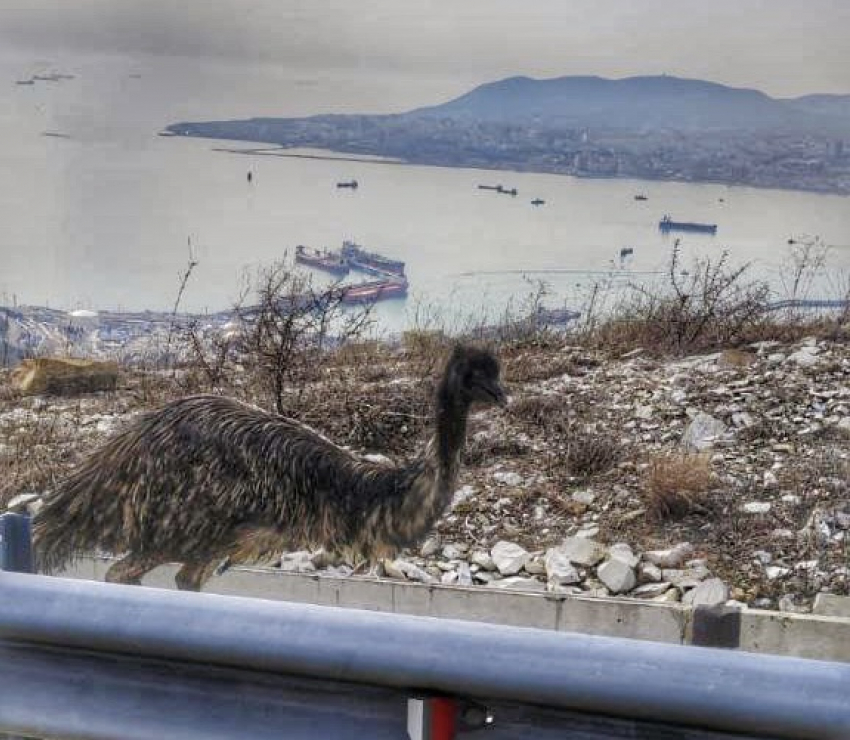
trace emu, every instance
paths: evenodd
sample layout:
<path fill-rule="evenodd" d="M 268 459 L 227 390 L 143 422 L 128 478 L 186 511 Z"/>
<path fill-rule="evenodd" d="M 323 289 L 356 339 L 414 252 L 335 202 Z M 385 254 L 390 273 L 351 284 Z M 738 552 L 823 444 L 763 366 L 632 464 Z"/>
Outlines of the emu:
<path fill-rule="evenodd" d="M 89 457 L 49 495 L 34 521 L 35 550 L 40 570 L 54 573 L 83 552 L 99 549 L 124 555 L 105 574 L 108 582 L 138 584 L 146 573 L 167 561 L 181 564 L 175 579 L 178 589 L 199 591 L 223 561 L 231 564 L 257 562 L 298 547 L 318 547 L 375 564 L 418 542 L 430 530 L 449 503 L 456 485 L 471 404 L 504 404 L 498 361 L 490 351 L 457 345 L 449 358 L 436 391 L 433 435 L 421 455 L 404 467 L 363 461 L 298 422 L 227 398 L 207 394 L 180 399 L 142 416 Z"/>

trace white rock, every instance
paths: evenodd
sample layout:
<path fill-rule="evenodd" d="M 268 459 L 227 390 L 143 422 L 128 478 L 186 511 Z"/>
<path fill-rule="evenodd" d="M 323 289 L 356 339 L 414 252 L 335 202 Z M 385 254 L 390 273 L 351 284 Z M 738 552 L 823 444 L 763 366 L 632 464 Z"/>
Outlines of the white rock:
<path fill-rule="evenodd" d="M 764 472 L 763 479 L 763 486 L 766 488 L 773 488 L 778 487 L 779 483 L 778 477 L 776 475 L 773 471 L 768 470 Z"/>
<path fill-rule="evenodd" d="M 507 576 L 519 573 L 523 568 L 530 558 L 530 554 L 522 547 L 514 543 L 502 540 L 496 543 L 491 550 L 491 557 L 500 574 Z"/>
<path fill-rule="evenodd" d="M 720 420 L 703 412 L 698 412 L 688 425 L 683 434 L 681 441 L 682 446 L 699 450 L 710 449 L 718 439 L 724 435 L 728 426 Z"/>
<path fill-rule="evenodd" d="M 281 558 L 280 567 L 281 571 L 298 573 L 305 572 L 314 572 L 316 568 L 312 560 L 313 556 L 311 552 L 303 551 L 295 551 L 297 552 L 284 553 Z"/>
<path fill-rule="evenodd" d="M 420 554 L 424 557 L 431 557 L 440 549 L 440 542 L 439 538 L 433 536 L 427 538 L 420 547 Z"/>
<path fill-rule="evenodd" d="M 428 584 L 429 583 L 433 583 L 436 579 L 426 571 L 413 563 L 401 560 L 396 560 L 397 565 L 403 573 L 405 577 L 411 580 Z"/>
<path fill-rule="evenodd" d="M 461 558 L 468 548 L 464 544 L 448 543 L 442 547 L 442 556 L 448 560 L 456 560 Z"/>
<path fill-rule="evenodd" d="M 473 580 L 469 565 L 464 562 L 460 562 L 457 572 L 458 576 L 457 584 L 463 586 L 473 586 Z"/>
<path fill-rule="evenodd" d="M 649 582 L 662 582 L 662 571 L 658 566 L 652 563 L 642 562 L 638 567 L 639 580 L 644 583 Z"/>
<path fill-rule="evenodd" d="M 771 502 L 766 502 L 756 501 L 754 502 L 748 502 L 743 505 L 742 509 L 745 513 L 758 514 L 763 514 L 769 512 L 771 508 Z"/>
<path fill-rule="evenodd" d="M 702 605 L 711 606 L 725 603 L 729 597 L 729 590 L 725 583 L 719 578 L 710 578 L 700 583 L 685 594 L 682 600 L 686 605 L 697 606 Z"/>
<path fill-rule="evenodd" d="M 398 564 L 398 561 L 386 559 L 383 563 L 384 572 L 387 577 L 403 580 L 407 580 L 404 572 Z"/>
<path fill-rule="evenodd" d="M 613 593 L 620 593 L 631 590 L 636 584 L 636 578 L 634 570 L 625 563 L 619 560 L 611 559 L 605 562 L 597 568 L 597 575 L 606 587 Z"/>
<path fill-rule="evenodd" d="M 678 404 L 683 404 L 687 400 L 688 396 L 687 391 L 680 389 L 676 389 L 671 391 L 669 395 L 671 402 Z"/>
<path fill-rule="evenodd" d="M 633 568 L 637 567 L 639 561 L 639 557 L 635 555 L 630 546 L 626 543 L 617 543 L 609 547 L 609 557 L 611 558 L 620 560 Z"/>
<path fill-rule="evenodd" d="M 576 491 L 572 493 L 571 498 L 576 502 L 590 506 L 595 501 L 596 496 L 591 490 L 582 490 L 580 491 Z"/>
<path fill-rule="evenodd" d="M 474 551 L 470 557 L 470 562 L 477 565 L 487 571 L 492 571 L 496 570 L 496 566 L 491 556 L 487 553 L 483 551 Z"/>
<path fill-rule="evenodd" d="M 804 608 L 796 604 L 794 596 L 790 594 L 786 594 L 779 598 L 777 607 L 780 612 L 801 613 L 806 611 Z"/>
<path fill-rule="evenodd" d="M 785 528 L 779 528 L 772 530 L 771 535 L 774 539 L 785 540 L 789 540 L 794 539 L 796 535 L 792 530 Z"/>
<path fill-rule="evenodd" d="M 546 588 L 545 584 L 537 579 L 517 576 L 513 576 L 494 581 L 488 584 L 488 588 L 540 592 L 545 592 Z"/>
<path fill-rule="evenodd" d="M 679 602 L 680 598 L 678 589 L 674 588 L 670 588 L 663 594 L 656 597 L 652 599 L 653 602 L 664 603 L 672 603 Z"/>
<path fill-rule="evenodd" d="M 781 497 L 782 502 L 792 505 L 797 505 L 801 503 L 801 497 L 795 494 L 786 494 Z"/>
<path fill-rule="evenodd" d="M 644 559 L 657 566 L 664 568 L 674 568 L 679 566 L 693 555 L 694 549 L 692 545 L 686 541 L 678 544 L 671 548 L 663 550 L 648 551 L 643 554 Z"/>
<path fill-rule="evenodd" d="M 531 575 L 546 575 L 546 566 L 544 560 L 537 556 L 538 557 L 533 557 L 524 565 L 525 572 Z"/>
<path fill-rule="evenodd" d="M 600 530 L 598 525 L 592 524 L 587 525 L 583 525 L 581 529 L 576 532 L 576 537 L 588 539 L 592 539 L 598 535 Z"/>
<path fill-rule="evenodd" d="M 443 585 L 452 585 L 457 583 L 459 576 L 457 571 L 447 571 L 442 574 L 440 581 Z"/>
<path fill-rule="evenodd" d="M 732 421 L 733 425 L 739 428 L 748 428 L 754 426 L 757 422 L 756 418 L 749 412 L 737 412 L 732 415 Z"/>
<path fill-rule="evenodd" d="M 639 598 L 655 598 L 664 594 L 672 587 L 668 582 L 659 582 L 657 583 L 648 583 L 638 587 L 631 591 L 630 595 Z"/>
<path fill-rule="evenodd" d="M 559 548 L 551 548 L 547 551 L 544 562 L 547 578 L 550 584 L 563 585 L 569 585 L 581 582 L 581 577 L 564 552 Z"/>
<path fill-rule="evenodd" d="M 662 579 L 670 582 L 681 590 L 685 590 L 696 586 L 702 581 L 705 576 L 700 573 L 696 573 L 689 569 L 662 569 Z"/>
<path fill-rule="evenodd" d="M 518 487 L 522 485 L 524 481 L 523 477 L 517 473 L 512 471 L 497 471 L 493 473 L 493 478 L 498 484 L 511 487 Z"/>
<path fill-rule="evenodd" d="M 570 562 L 577 565 L 589 567 L 595 565 L 605 557 L 606 551 L 604 546 L 588 538 L 579 536 L 566 537 L 563 542 L 557 548 Z"/>
<path fill-rule="evenodd" d="M 773 565 L 765 567 L 765 575 L 769 580 L 773 580 L 782 577 L 786 575 L 790 572 L 790 569 L 786 567 Z"/>
<path fill-rule="evenodd" d="M 815 346 L 804 346 L 787 357 L 787 361 L 795 363 L 802 367 L 811 367 L 819 363 L 820 359 L 818 356 L 820 352 L 820 348 Z"/>
<path fill-rule="evenodd" d="M 465 485 L 454 493 L 451 504 L 452 508 L 464 502 L 473 496 L 476 490 L 470 485 Z"/>
<path fill-rule="evenodd" d="M 639 405 L 635 407 L 634 416 L 639 419 L 643 420 L 647 420 L 651 418 L 654 414 L 654 408 L 649 405 Z"/>

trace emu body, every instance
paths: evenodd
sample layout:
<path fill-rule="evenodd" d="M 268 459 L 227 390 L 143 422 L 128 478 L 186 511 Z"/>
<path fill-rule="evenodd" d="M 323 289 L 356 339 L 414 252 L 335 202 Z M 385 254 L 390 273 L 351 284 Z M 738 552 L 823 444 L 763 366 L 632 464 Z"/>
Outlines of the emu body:
<path fill-rule="evenodd" d="M 504 399 L 497 360 L 486 351 L 457 347 L 447 363 L 435 399 L 435 433 L 423 452 L 411 465 L 398 467 L 362 461 L 298 422 L 216 395 L 180 399 L 141 417 L 97 451 L 48 497 L 34 524 L 37 559 L 42 571 L 56 571 L 79 554 L 96 548 L 125 556 L 107 572 L 107 581 L 138 584 L 144 574 L 166 561 L 183 564 L 176 577 L 178 587 L 198 591 L 225 558 L 232 563 L 256 562 L 296 547 L 324 547 L 329 551 L 375 562 L 417 542 L 429 531 L 449 503 L 455 486 L 471 403 L 501 403 Z"/>

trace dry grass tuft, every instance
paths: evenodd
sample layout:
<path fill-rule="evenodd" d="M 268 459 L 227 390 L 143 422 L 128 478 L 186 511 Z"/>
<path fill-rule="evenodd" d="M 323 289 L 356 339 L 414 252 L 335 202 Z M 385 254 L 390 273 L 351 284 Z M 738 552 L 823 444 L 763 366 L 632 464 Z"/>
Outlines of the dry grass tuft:
<path fill-rule="evenodd" d="M 573 477 L 586 478 L 604 473 L 614 467 L 622 459 L 623 449 L 619 441 L 608 435 L 595 432 L 587 428 L 574 424 L 568 434 L 565 462 L 569 472 Z"/>
<path fill-rule="evenodd" d="M 654 518 L 660 520 L 680 517 L 703 510 L 703 500 L 711 487 L 712 475 L 710 465 L 710 457 L 704 453 L 687 453 L 675 452 L 654 457 L 650 462 L 646 472 L 644 496 L 648 514 Z"/>

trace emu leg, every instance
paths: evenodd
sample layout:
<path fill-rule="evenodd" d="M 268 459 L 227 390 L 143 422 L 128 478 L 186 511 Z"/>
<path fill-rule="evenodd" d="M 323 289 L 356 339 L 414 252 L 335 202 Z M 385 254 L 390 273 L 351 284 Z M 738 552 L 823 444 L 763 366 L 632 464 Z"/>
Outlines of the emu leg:
<path fill-rule="evenodd" d="M 105 575 L 105 581 L 111 583 L 133 585 L 140 585 L 142 577 L 163 562 L 155 558 L 143 557 L 130 553 L 110 567 Z"/>
<path fill-rule="evenodd" d="M 178 572 L 175 576 L 175 581 L 178 589 L 190 591 L 200 591 L 205 583 L 215 572 L 221 562 L 221 558 L 208 561 L 192 561 L 184 563 Z"/>

